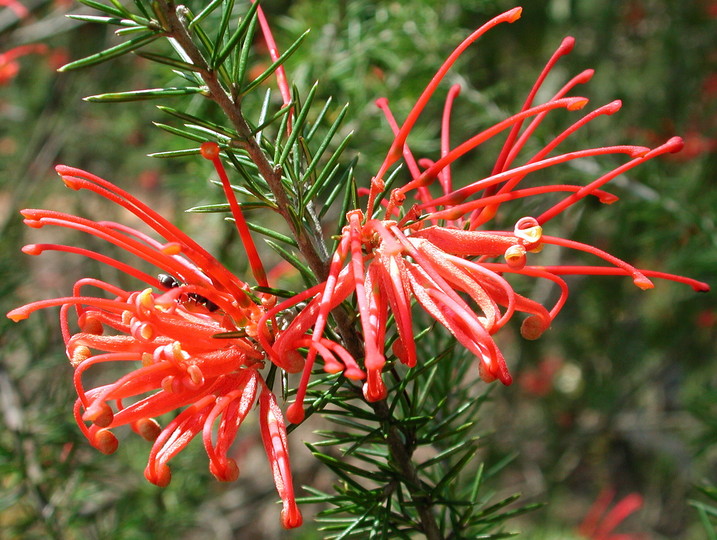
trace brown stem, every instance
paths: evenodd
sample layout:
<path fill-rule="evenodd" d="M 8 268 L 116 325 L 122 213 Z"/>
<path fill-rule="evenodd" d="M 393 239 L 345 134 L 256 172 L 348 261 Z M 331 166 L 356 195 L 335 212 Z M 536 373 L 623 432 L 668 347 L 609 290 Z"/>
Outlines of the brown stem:
<path fill-rule="evenodd" d="M 280 167 L 274 167 L 257 142 L 251 135 L 251 131 L 241 111 L 239 99 L 234 100 L 218 79 L 217 73 L 211 69 L 192 39 L 178 13 L 182 6 L 177 6 L 171 1 L 166 1 L 159 4 L 168 27 L 167 32 L 181 47 L 197 68 L 209 92 L 211 98 L 223 111 L 241 137 L 240 144 L 257 167 L 260 174 L 267 183 L 275 199 L 278 211 L 287 223 L 298 244 L 299 249 L 312 270 L 320 281 L 326 279 L 328 272 L 328 261 L 323 248 L 315 245 L 304 229 L 291 215 L 292 204 L 282 184 L 282 171 Z M 316 243 L 321 243 L 320 238 Z"/>

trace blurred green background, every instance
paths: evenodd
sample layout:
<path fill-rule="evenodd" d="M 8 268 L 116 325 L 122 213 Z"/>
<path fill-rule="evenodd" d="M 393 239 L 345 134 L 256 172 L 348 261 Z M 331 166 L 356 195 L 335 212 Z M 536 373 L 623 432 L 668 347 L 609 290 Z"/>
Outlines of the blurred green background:
<path fill-rule="evenodd" d="M 521 502 L 544 502 L 547 506 L 507 525 L 527 538 L 574 538 L 573 530 L 603 487 L 642 494 L 646 506 L 620 529 L 657 539 L 701 539 L 706 533 L 688 500 L 701 498 L 694 486 L 717 481 L 717 311 L 713 293 L 698 295 L 688 287 L 662 281 L 647 293 L 621 278 L 571 279 L 571 297 L 549 333 L 534 343 L 521 340 L 514 329 L 505 330 L 501 343 L 517 383 L 494 388 L 484 414 L 484 432 L 493 432 L 483 457 L 489 464 L 515 452 L 517 458 L 490 486 L 499 494 L 522 492 Z M 587 67 L 597 70 L 592 82 L 572 92 L 590 98 L 593 107 L 620 98 L 624 107 L 617 115 L 594 122 L 573 141 L 576 147 L 629 143 L 655 146 L 677 133 L 686 139 L 684 152 L 651 162 L 614 181 L 610 190 L 622 199 L 608 208 L 589 203 L 563 217 L 549 233 L 589 242 L 645 268 L 681 274 L 716 284 L 717 56 L 717 2 L 656 0 L 604 1 L 552 0 L 526 2 L 521 21 L 495 29 L 464 55 L 448 78 L 463 85 L 453 129 L 456 141 L 518 110 L 541 68 L 566 34 L 578 39 L 574 52 L 562 60 L 545 85 L 552 90 Z M 98 105 L 82 102 L 84 95 L 164 85 L 166 72 L 132 55 L 83 71 L 57 75 L 57 66 L 108 46 L 114 38 L 102 27 L 68 21 L 64 14 L 92 11 L 71 1 L 26 0 L 32 15 L 21 21 L 7 8 L 0 8 L 0 52 L 25 43 L 46 43 L 49 52 L 19 58 L 20 72 L 0 88 L 0 310 L 4 313 L 25 301 L 69 294 L 72 282 L 82 276 L 116 277 L 88 260 L 48 254 L 36 259 L 20 254 L 20 246 L 49 236 L 22 227 L 19 208 L 52 207 L 103 220 L 118 212 L 100 201 L 64 189 L 51 168 L 56 162 L 81 167 L 129 188 L 196 236 L 211 251 L 230 258 L 230 231 L 219 218 L 184 214 L 185 208 L 222 199 L 208 184 L 209 166 L 196 159 L 158 160 L 147 153 L 188 147 L 150 124 L 167 120 L 153 103 Z M 20 325 L 0 319 L 0 537 L 14 538 L 316 538 L 309 506 L 305 512 L 306 527 L 290 533 L 279 532 L 275 496 L 254 429 L 246 429 L 242 478 L 234 484 L 220 485 L 209 475 L 199 442 L 176 460 L 173 483 L 163 491 L 142 478 L 149 445 L 129 436 L 115 456 L 106 457 L 90 448 L 71 419 L 74 391 L 54 312 L 42 312 Z M 306 43 L 287 65 L 290 77 L 303 90 L 319 79 L 322 94 L 352 105 L 344 130 L 355 130 L 350 155 L 360 155 L 357 177 L 367 185 L 393 138 L 373 100 L 388 96 L 395 116 L 403 118 L 435 70 L 458 42 L 487 19 L 515 5 L 501 0 L 412 1 L 266 0 L 263 4 L 281 45 L 291 43 L 306 27 L 313 29 Z M 333 479 L 312 460 L 299 441 L 312 439 L 310 424 L 292 433 L 297 482 L 329 490 Z M 445 86 L 423 116 L 411 141 L 415 153 L 434 151 Z M 488 144 L 454 170 L 457 178 L 470 178 L 494 162 L 497 148 Z M 567 120 L 557 115 L 554 127 L 546 123 L 536 140 L 547 142 Z M 51 231 L 50 239 L 91 245 L 92 239 Z M 538 289 L 524 291 L 535 299 L 548 299 L 554 291 Z M 564 168 L 564 182 L 585 171 Z M 605 171 L 613 161 L 587 163 Z"/>

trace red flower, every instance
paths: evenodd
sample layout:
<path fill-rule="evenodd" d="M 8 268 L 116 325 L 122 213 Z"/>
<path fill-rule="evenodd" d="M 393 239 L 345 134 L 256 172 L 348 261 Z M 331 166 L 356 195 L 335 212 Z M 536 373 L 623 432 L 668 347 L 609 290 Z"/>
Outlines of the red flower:
<path fill-rule="evenodd" d="M 277 489 L 283 501 L 282 522 L 286 528 L 300 525 L 301 516 L 294 498 L 283 416 L 260 371 L 266 356 L 254 339 L 258 322 L 271 298 L 257 299 L 244 283 L 183 232 L 133 196 L 101 178 L 78 169 L 58 165 L 57 170 L 68 188 L 90 190 L 135 214 L 161 237 L 161 241 L 121 224 L 107 221 L 97 222 L 61 212 L 45 210 L 22 210 L 27 225 L 36 228 L 52 225 L 83 231 L 110 243 L 157 267 L 163 273 L 156 277 L 100 253 L 81 248 L 54 244 L 32 244 L 23 249 L 34 256 L 50 249 L 83 255 L 112 266 L 149 286 L 132 292 L 97 279 L 83 278 L 76 282 L 72 296 L 39 301 L 12 310 L 7 316 L 16 321 L 24 319 L 37 309 L 61 305 L 60 318 L 68 356 L 75 370 L 74 379 L 78 397 L 75 406 L 76 421 L 92 445 L 105 453 L 115 452 L 118 442 L 112 431 L 121 425 L 130 425 L 135 432 L 153 442 L 145 475 L 149 481 L 164 487 L 171 479 L 168 462 L 200 432 L 209 458 L 209 469 L 219 481 L 236 480 L 240 470 L 229 454 L 231 446 L 244 419 L 258 401 L 262 437 Z M 82 377 L 87 370 L 108 362 L 126 366 L 126 373 L 114 382 L 86 389 Z M 256 273 L 266 284 L 250 235 L 240 227 L 240 231 Z M 206 157 L 218 164 L 218 147 L 211 142 L 201 147 Z M 183 407 L 182 411 L 163 428 L 154 418 Z M 237 224 L 244 222 L 231 190 L 227 191 Z M 89 287 L 110 295 L 87 293 Z M 221 169 L 222 181 L 228 186 L 225 172 Z"/>
<path fill-rule="evenodd" d="M 30 13 L 25 6 L 21 4 L 18 0 L 0 0 L 0 6 L 4 6 L 8 8 L 15 13 L 18 19 L 22 19 L 28 17 Z"/>
<path fill-rule="evenodd" d="M 20 66 L 17 60 L 19 58 L 34 53 L 41 54 L 47 52 L 47 47 L 42 44 L 34 44 L 32 45 L 23 45 L 15 47 L 7 51 L 0 53 L 0 86 L 8 84 L 13 79 L 17 76 Z"/>
<path fill-rule="evenodd" d="M 605 489 L 600 494 L 577 530 L 579 534 L 590 540 L 639 540 L 643 535 L 627 534 L 613 534 L 614 530 L 628 517 L 639 510 L 643 504 L 643 497 L 636 493 L 631 493 L 616 503 L 613 508 L 608 511 L 608 507 L 615 497 L 615 490 Z"/>
<path fill-rule="evenodd" d="M 392 352 L 409 367 L 417 363 L 411 307 L 414 300 L 477 358 L 481 377 L 487 382 L 497 379 L 508 385 L 512 380 L 503 357 L 492 336 L 518 311 L 528 314 L 520 330 L 526 339 L 535 339 L 547 330 L 567 299 L 568 289 L 562 274 L 627 275 L 642 289 L 653 288 L 650 276 L 684 282 L 703 292 L 709 288 L 705 283 L 657 272 L 641 270 L 593 246 L 542 233 L 547 222 L 589 194 L 608 204 L 618 198 L 599 189 L 610 180 L 645 161 L 682 148 L 682 140 L 676 137 L 654 149 L 636 146 L 599 147 L 549 156 L 564 140 L 593 119 L 619 111 L 620 101 L 612 102 L 585 115 L 521 165 L 514 165 L 531 135 L 551 110 L 581 110 L 589 100 L 581 97 L 565 97 L 570 90 L 592 78 L 592 69 L 575 76 L 545 104 L 532 104 L 543 81 L 558 59 L 572 50 L 574 39 L 566 38 L 540 74 L 521 111 L 453 148 L 450 144 L 450 113 L 460 87 L 454 86 L 448 93 L 443 117 L 440 156 L 435 160 L 416 160 L 406 142 L 421 112 L 452 64 L 469 45 L 489 29 L 502 22 L 513 22 L 521 16 L 518 7 L 489 21 L 460 44 L 436 73 L 400 128 L 391 115 L 386 100 L 378 101 L 396 135 L 384 162 L 371 183 L 366 211 L 350 210 L 325 282 L 280 304 L 261 317 L 258 337 L 274 362 L 288 371 L 297 364 L 298 347 L 310 347 L 295 401 L 286 412 L 288 420 L 299 423 L 304 417 L 303 401 L 316 355 L 322 357 L 325 372 L 343 372 L 347 378 L 364 379 L 364 396 L 370 401 L 383 399 L 387 391 L 381 376 L 387 358 L 384 349 L 389 311 L 394 317 L 397 333 Z M 607 154 L 626 154 L 631 160 L 586 185 L 550 185 L 515 189 L 530 173 L 582 158 Z M 460 157 L 505 130 L 509 133 L 491 174 L 458 189 L 453 187 L 450 166 Z M 330 311 L 355 293 L 364 344 L 363 367 L 343 346 L 323 335 Z M 479 230 L 495 216 L 501 204 L 520 198 L 563 193 L 568 195 L 537 216 L 518 219 L 513 230 Z M 610 266 L 548 266 L 527 264 L 528 254 L 538 252 L 547 244 L 583 251 L 604 260 Z M 546 279 L 558 285 L 561 296 L 550 309 L 516 293 L 504 276 L 517 274 Z M 384 198 L 387 172 L 402 156 L 413 179 Z M 309 303 L 280 336 L 274 336 L 268 323 L 276 314 L 305 300 Z M 405 209 L 406 196 L 413 191 L 419 203 Z M 385 207 L 384 218 L 374 217 L 377 202 Z M 430 192 L 437 179 L 441 195 Z"/>

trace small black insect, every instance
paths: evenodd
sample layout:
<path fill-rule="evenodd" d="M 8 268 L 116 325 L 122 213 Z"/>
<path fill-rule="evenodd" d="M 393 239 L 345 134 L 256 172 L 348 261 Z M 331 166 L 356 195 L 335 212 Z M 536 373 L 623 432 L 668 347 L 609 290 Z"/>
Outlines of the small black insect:
<path fill-rule="evenodd" d="M 208 299 L 196 293 L 189 293 L 185 296 L 190 300 L 197 304 L 205 307 L 210 312 L 216 312 L 220 307 Z M 175 288 L 182 286 L 181 282 L 171 275 L 160 273 L 157 277 L 160 284 L 168 289 Z"/>

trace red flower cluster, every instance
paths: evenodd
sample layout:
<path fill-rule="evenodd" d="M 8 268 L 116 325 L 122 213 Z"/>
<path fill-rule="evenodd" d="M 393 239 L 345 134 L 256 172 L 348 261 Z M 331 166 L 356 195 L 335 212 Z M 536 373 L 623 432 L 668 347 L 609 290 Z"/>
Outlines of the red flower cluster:
<path fill-rule="evenodd" d="M 100 253 L 81 248 L 55 244 L 32 244 L 22 250 L 34 256 L 50 249 L 83 255 L 118 269 L 150 287 L 132 292 L 97 279 L 83 278 L 76 282 L 72 296 L 34 302 L 11 311 L 7 316 L 18 322 L 38 309 L 59 305 L 61 324 L 78 396 L 75 406 L 76 421 L 92 445 L 105 453 L 113 453 L 119 444 L 112 430 L 125 424 L 153 443 L 145 473 L 147 480 L 164 487 L 172 477 L 167 463 L 201 432 L 212 473 L 220 481 L 234 481 L 240 470 L 228 453 L 246 416 L 258 401 L 261 435 L 279 494 L 283 501 L 282 522 L 286 528 L 298 526 L 302 519 L 294 498 L 285 425 L 277 400 L 261 374 L 265 356 L 254 340 L 258 323 L 272 299 L 254 297 L 249 287 L 182 231 L 133 196 L 109 182 L 87 172 L 60 165 L 56 169 L 67 186 L 76 190 L 87 189 L 132 212 L 161 236 L 162 241 L 127 226 L 107 221 L 98 222 L 61 212 L 45 210 L 22 210 L 27 225 L 34 228 L 54 226 L 78 230 L 102 239 L 151 264 L 163 273 L 156 277 Z M 127 366 L 126 374 L 114 382 L 87 389 L 82 382 L 86 370 L 107 362 Z M 228 192 L 237 224 L 244 222 L 223 169 L 219 170 Z M 184 407 L 182 411 L 163 428 L 154 418 Z M 202 149 L 207 158 L 217 162 L 218 146 L 208 142 Z M 248 253 L 256 253 L 247 231 L 239 228 Z M 113 297 L 85 292 L 90 287 Z M 72 330 L 71 318 L 80 330 Z"/>
<path fill-rule="evenodd" d="M 411 307 L 414 301 L 477 357 L 481 377 L 488 382 L 497 379 L 508 385 L 512 380 L 503 357 L 492 336 L 518 312 L 527 313 L 520 330 L 526 339 L 535 339 L 545 332 L 566 301 L 569 289 L 561 276 L 570 274 L 629 275 L 640 289 L 652 288 L 651 276 L 688 283 L 697 291 L 707 291 L 708 285 L 687 278 L 639 269 L 591 245 L 543 234 L 545 223 L 590 194 L 608 205 L 618 198 L 599 189 L 615 177 L 648 160 L 683 147 L 682 139 L 675 137 L 656 148 L 625 146 L 599 147 L 559 154 L 552 152 L 571 135 L 595 118 L 616 113 L 621 105 L 618 100 L 596 109 L 580 118 L 540 150 L 516 164 L 531 136 L 549 112 L 557 109 L 580 110 L 589 102 L 585 97 L 565 97 L 575 87 L 593 77 L 590 69 L 569 80 L 547 103 L 533 105 L 542 83 L 559 58 L 572 50 L 574 39 L 566 38 L 548 62 L 526 99 L 521 111 L 456 146 L 450 145 L 450 115 L 459 87 L 450 89 L 444 108 L 440 157 L 416 160 L 406 141 L 420 114 L 451 66 L 468 46 L 496 24 L 517 21 L 522 11 L 517 7 L 489 21 L 460 44 L 436 73 L 400 128 L 390 113 L 386 100 L 378 101 L 396 135 L 385 161 L 371 183 L 366 211 L 350 210 L 326 282 L 278 305 L 260 320 L 258 337 L 274 362 L 291 372 L 297 365 L 298 348 L 309 347 L 295 402 L 286 410 L 289 421 L 298 423 L 304 418 L 303 401 L 316 356 L 322 357 L 325 372 L 343 372 L 347 378 L 364 379 L 364 395 L 369 402 L 383 399 L 388 392 L 381 376 L 387 360 L 384 348 L 389 312 L 395 319 L 396 335 L 392 354 L 410 367 L 417 363 Z M 516 189 L 530 173 L 578 159 L 608 154 L 626 154 L 630 160 L 586 185 L 552 185 Z M 491 174 L 459 188 L 452 187 L 451 163 L 504 130 L 509 132 Z M 324 336 L 330 311 L 355 294 L 364 344 L 363 358 L 356 358 L 340 344 Z M 509 231 L 484 229 L 503 203 L 522 198 L 557 193 L 567 194 L 536 217 L 524 217 Z M 539 252 L 547 244 L 585 252 L 604 260 L 609 266 L 547 266 L 527 264 L 528 254 Z M 504 276 L 518 274 L 550 280 L 560 288 L 560 297 L 550 309 L 515 292 Z M 309 303 L 280 336 L 274 336 L 267 322 L 278 313 L 305 301 Z M 384 179 L 390 169 L 402 156 L 412 180 L 387 194 Z M 405 208 L 408 193 L 413 192 L 418 203 Z M 377 218 L 376 203 L 386 206 L 384 216 Z M 437 182 L 439 194 L 430 190 Z"/>

